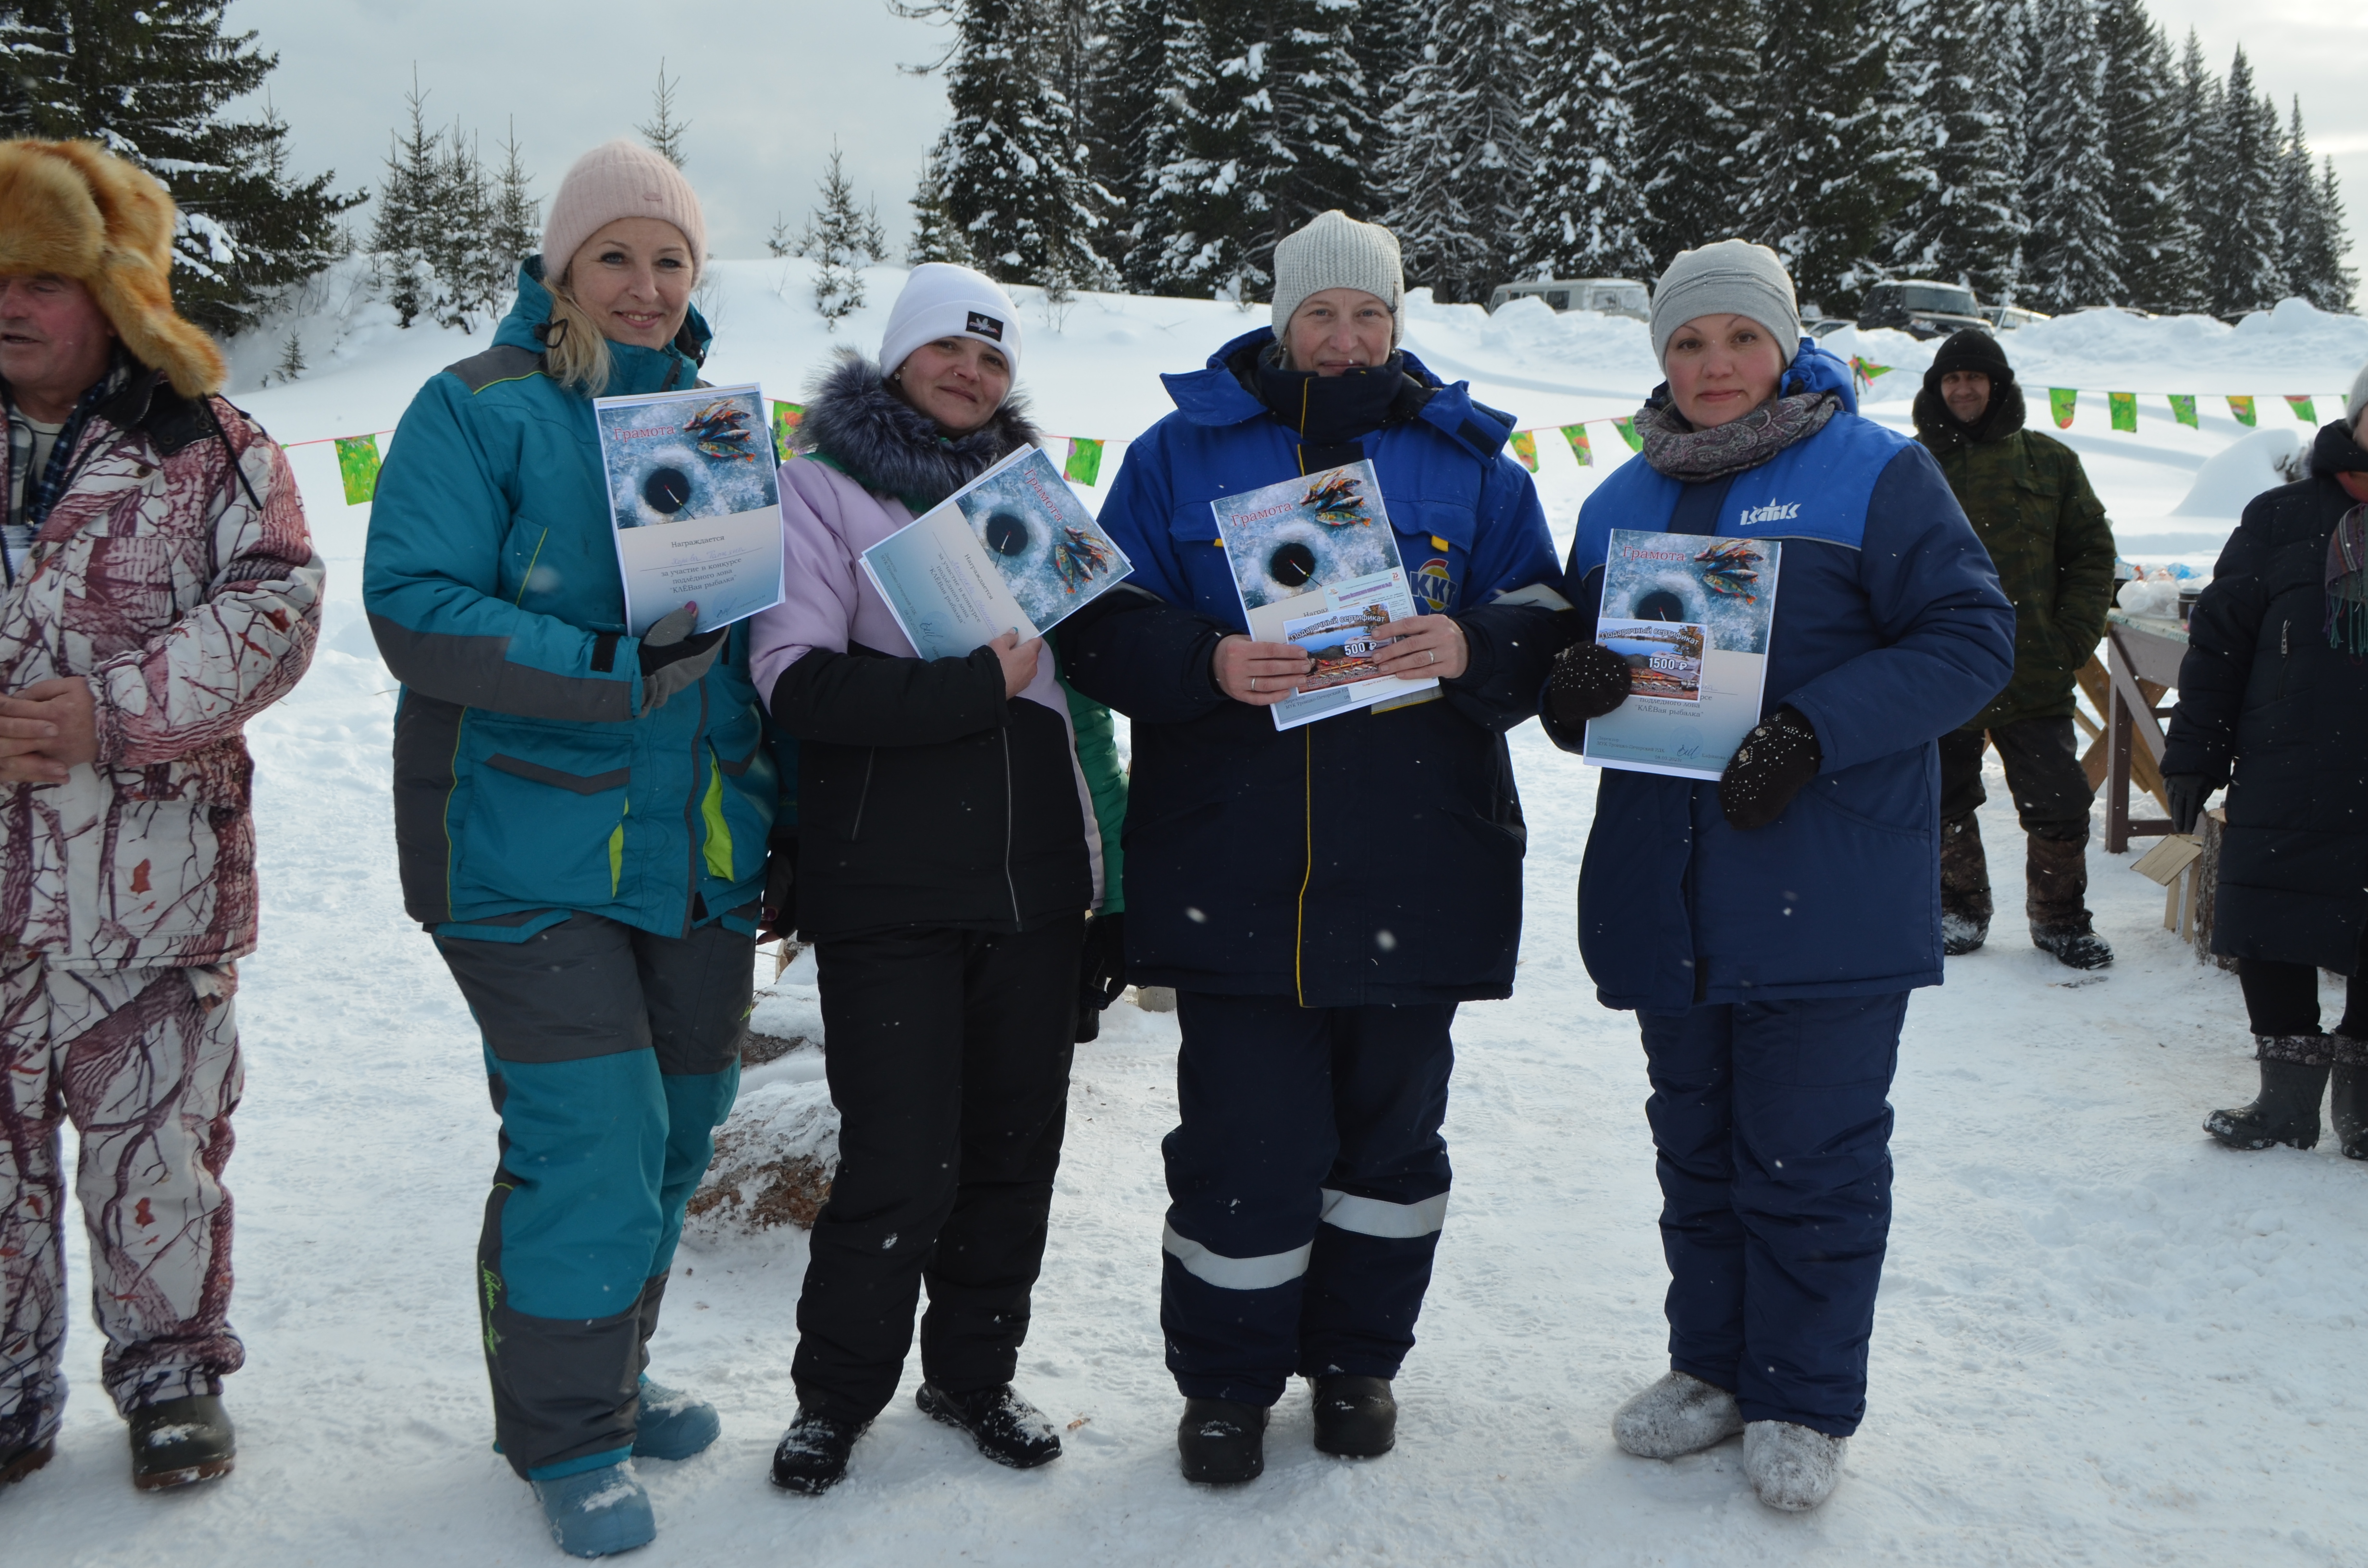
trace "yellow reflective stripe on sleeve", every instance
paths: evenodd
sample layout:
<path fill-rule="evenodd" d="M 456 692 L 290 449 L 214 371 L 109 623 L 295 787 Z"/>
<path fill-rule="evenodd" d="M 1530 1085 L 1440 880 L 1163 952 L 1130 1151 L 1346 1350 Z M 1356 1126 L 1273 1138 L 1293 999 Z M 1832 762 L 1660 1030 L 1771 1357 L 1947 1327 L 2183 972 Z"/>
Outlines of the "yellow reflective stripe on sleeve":
<path fill-rule="evenodd" d="M 630 811 L 629 800 L 624 812 L 620 813 L 620 820 L 609 837 L 608 846 L 609 868 L 611 874 L 611 899 L 618 896 L 620 885 L 625 837 L 625 832 L 622 815 Z"/>
<path fill-rule="evenodd" d="M 709 786 L 701 803 L 701 813 L 706 830 L 704 862 L 708 874 L 726 882 L 734 881 L 733 835 L 723 812 L 723 775 L 711 748 Z"/>

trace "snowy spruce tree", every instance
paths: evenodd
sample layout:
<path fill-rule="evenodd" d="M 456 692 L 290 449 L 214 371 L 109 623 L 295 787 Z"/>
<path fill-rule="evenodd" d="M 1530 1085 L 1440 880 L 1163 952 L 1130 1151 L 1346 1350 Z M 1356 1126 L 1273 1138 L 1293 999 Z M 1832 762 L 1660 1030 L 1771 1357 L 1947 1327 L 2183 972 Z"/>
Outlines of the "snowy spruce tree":
<path fill-rule="evenodd" d="M 2016 40 L 2008 34 L 2015 18 L 1997 0 L 1913 0 L 1902 9 L 1902 60 L 1894 72 L 1905 88 L 1902 135 L 1914 152 L 1907 199 L 1894 222 L 1887 259 L 1895 273 L 1965 282 L 1987 302 L 2005 299 L 2016 287 L 2024 224 L 2021 215 L 2020 121 L 2022 106 L 2020 73 L 1999 68 L 1998 61 Z"/>
<path fill-rule="evenodd" d="M 647 145 L 678 168 L 687 167 L 687 152 L 683 143 L 690 123 L 677 117 L 675 98 L 680 79 L 667 76 L 666 58 L 662 57 L 652 99 L 652 119 L 634 127 Z"/>
<path fill-rule="evenodd" d="M 2179 311 L 2196 294 L 2200 278 L 2198 239 L 2181 193 L 2173 142 L 2178 81 L 2168 38 L 2147 15 L 2141 0 L 2102 0 L 2095 14 L 2101 62 L 2101 104 L 2107 159 L 2112 169 L 2106 212 L 2123 290 L 2120 301 L 2151 312 Z"/>
<path fill-rule="evenodd" d="M 491 322 L 510 278 L 495 248 L 495 197 L 473 139 L 457 121 L 445 135 L 435 174 L 435 194 L 426 242 L 427 254 L 437 285 L 430 310 L 441 325 L 469 329 L 481 319 Z"/>
<path fill-rule="evenodd" d="M 2317 215 L 2314 244 L 2304 253 L 2307 271 L 2299 281 L 2300 290 L 2322 310 L 2352 313 L 2360 280 L 2358 272 L 2347 266 L 2346 215 L 2332 157 L 2323 159 L 2317 195 Z"/>
<path fill-rule="evenodd" d="M 1626 79 L 1633 109 L 1636 185 L 1649 216 L 1644 227 L 1647 249 L 1660 267 L 1679 252 L 1739 234 L 1744 187 L 1739 153 L 1749 128 L 1758 89 L 1759 43 L 1766 25 L 1760 0 L 1703 0 L 1694 6 L 1660 5 L 1645 8 L 1638 26 Z"/>
<path fill-rule="evenodd" d="M 1902 198 L 1908 162 L 1887 108 L 1890 39 L 1884 0 L 1793 0 L 1782 26 L 1772 26 L 1762 51 L 1762 85 L 1755 128 L 1741 148 L 1748 179 L 1744 232 L 1775 249 L 1788 262 L 1803 301 L 1837 313 L 1853 310 L 1863 289 L 1878 276 L 1881 241 Z"/>
<path fill-rule="evenodd" d="M 1467 0 L 1432 11 L 1428 36 L 1388 95 L 1379 184 L 1386 207 L 1382 220 L 1400 241 L 1409 287 L 1429 286 L 1439 301 L 1485 302 L 1491 290 L 1511 275 L 1508 247 L 1531 190 L 1532 159 L 1524 135 L 1520 85 L 1528 79 L 1526 6 L 1519 0 Z"/>
<path fill-rule="evenodd" d="M 2305 133 L 2298 97 L 2293 102 L 2286 136 L 2279 153 L 2279 220 L 2283 246 L 2281 260 L 2288 292 L 2309 301 L 2322 310 L 2350 312 L 2357 278 L 2342 265 L 2346 247 L 2342 210 L 2330 161 L 2322 178 L 2313 161 Z"/>
<path fill-rule="evenodd" d="M 284 142 L 289 127 L 267 108 L 259 117 L 232 118 L 231 106 L 261 89 L 279 59 L 256 48 L 256 33 L 226 30 L 223 4 L 186 0 L 15 0 L 0 9 L 0 135 L 97 140 L 154 175 L 171 191 L 180 213 L 173 288 L 179 309 L 207 330 L 226 335 L 252 324 L 278 295 L 318 273 L 342 252 L 338 217 L 365 198 L 333 190 L 333 174 L 300 180 L 287 170 Z"/>
<path fill-rule="evenodd" d="M 1048 47 L 1051 0 L 964 0 L 951 12 L 956 37 L 945 65 L 952 116 L 932 156 L 941 199 L 982 269 L 1006 282 L 1075 283 L 1100 276 L 1092 241 L 1099 221 L 1084 163 L 1086 144 L 1072 105 L 1054 79 L 1058 52 Z"/>
<path fill-rule="evenodd" d="M 2281 260 L 2282 239 L 2278 230 L 2277 153 L 2280 135 L 2274 106 L 2255 97 L 2250 63 L 2239 46 L 2219 98 L 2218 147 L 2204 200 L 2206 289 L 2212 312 L 2226 316 L 2271 306 L 2288 291 Z"/>
<path fill-rule="evenodd" d="M 525 169 L 512 119 L 503 148 L 504 163 L 494 182 L 489 244 L 492 264 L 498 269 L 497 288 L 505 291 L 511 287 L 520 262 L 539 248 L 541 228 L 541 201 L 531 194 L 531 176 Z"/>
<path fill-rule="evenodd" d="M 1535 0 L 1531 6 L 1531 97 L 1523 126 L 1535 158 L 1530 188 L 1511 244 L 1516 275 L 1526 278 L 1606 276 L 1646 278 L 1654 275 L 1653 257 L 1644 235 L 1649 217 L 1637 180 L 1634 126 L 1626 92 L 1634 42 L 1626 0 Z"/>
<path fill-rule="evenodd" d="M 1351 51 L 1360 74 L 1372 98 L 1372 127 L 1367 153 L 1370 169 L 1381 170 L 1393 155 L 1395 143 L 1391 116 L 1405 96 L 1406 73 L 1421 59 L 1422 47 L 1442 8 L 1415 0 L 1359 0 L 1354 15 Z M 1515 79 L 1499 85 L 1502 91 L 1519 94 L 1524 84 Z M 1519 0 L 1516 9 L 1526 9 L 1527 0 Z M 1387 202 L 1385 197 L 1376 203 L 1377 210 Z"/>
<path fill-rule="evenodd" d="M 852 185 L 843 171 L 843 153 L 835 142 L 820 184 L 821 203 L 812 211 L 796 253 L 816 264 L 813 290 L 815 308 L 831 328 L 866 302 L 860 268 L 867 260 L 884 260 L 873 232 L 877 225 L 855 206 Z"/>
<path fill-rule="evenodd" d="M 2023 199 L 2031 228 L 2026 242 L 2027 302 L 2052 312 L 2123 301 L 2123 291 L 2110 205 L 2116 175 L 2107 149 L 2102 89 L 2104 60 L 2089 0 L 2038 0 L 2032 21 L 2037 72 L 2032 89 L 2031 161 L 2025 174 Z"/>
<path fill-rule="evenodd" d="M 1161 245 L 1153 226 L 1162 170 L 1172 158 L 1168 149 L 1176 131 L 1175 89 L 1168 58 L 1170 36 L 1190 0 L 1110 0 L 1106 15 L 1107 41 L 1088 126 L 1096 184 L 1109 198 L 1109 221 L 1097 233 L 1097 247 L 1109 272 L 1134 292 L 1154 292 Z"/>
<path fill-rule="evenodd" d="M 441 174 L 440 132 L 428 131 L 424 114 L 425 94 L 415 82 L 405 99 L 407 124 L 393 132 L 368 244 L 377 288 L 397 313 L 399 326 L 406 328 L 432 311 L 437 290 L 432 256 L 438 243 L 436 208 Z"/>
<path fill-rule="evenodd" d="M 940 169 L 934 155 L 925 167 L 911 201 L 915 226 L 904 257 L 908 267 L 937 261 L 973 267 L 975 261 L 962 229 L 946 207 Z M 794 255 L 798 242 L 785 237 L 773 254 L 780 256 Z"/>

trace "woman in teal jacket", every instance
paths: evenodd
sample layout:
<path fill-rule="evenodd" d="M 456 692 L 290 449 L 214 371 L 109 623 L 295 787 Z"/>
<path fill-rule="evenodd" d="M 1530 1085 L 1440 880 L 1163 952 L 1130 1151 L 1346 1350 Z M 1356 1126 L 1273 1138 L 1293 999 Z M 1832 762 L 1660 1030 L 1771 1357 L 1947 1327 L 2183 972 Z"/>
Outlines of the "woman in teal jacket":
<path fill-rule="evenodd" d="M 503 1149 L 479 1243 L 478 1293 L 500 1451 L 534 1487 L 562 1547 L 586 1556 L 627 1550 L 655 1536 L 632 1457 L 686 1458 L 714 1439 L 713 1409 L 642 1374 L 683 1214 L 735 1093 L 780 778 L 747 672 L 745 628 L 688 635 L 687 615 L 629 636 L 590 398 L 693 387 L 710 333 L 688 301 L 705 252 L 698 198 L 663 158 L 620 140 L 591 152 L 569 172 L 493 347 L 433 377 L 403 418 L 377 489 L 365 565 L 365 602 L 380 651 L 403 685 L 394 736 L 394 806 L 405 908 L 433 934 L 480 1027 Z"/>

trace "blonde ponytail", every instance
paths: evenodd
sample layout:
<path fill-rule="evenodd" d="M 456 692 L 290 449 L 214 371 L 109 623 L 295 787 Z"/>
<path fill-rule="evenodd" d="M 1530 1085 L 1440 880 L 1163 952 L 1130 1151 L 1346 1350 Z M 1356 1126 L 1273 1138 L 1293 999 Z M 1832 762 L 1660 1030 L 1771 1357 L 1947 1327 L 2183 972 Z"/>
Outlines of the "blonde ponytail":
<path fill-rule="evenodd" d="M 603 395 L 612 376 L 613 363 L 609 344 L 598 325 L 576 300 L 565 276 L 546 284 L 552 304 L 546 334 L 546 372 L 554 382 L 579 390 L 588 398 Z"/>

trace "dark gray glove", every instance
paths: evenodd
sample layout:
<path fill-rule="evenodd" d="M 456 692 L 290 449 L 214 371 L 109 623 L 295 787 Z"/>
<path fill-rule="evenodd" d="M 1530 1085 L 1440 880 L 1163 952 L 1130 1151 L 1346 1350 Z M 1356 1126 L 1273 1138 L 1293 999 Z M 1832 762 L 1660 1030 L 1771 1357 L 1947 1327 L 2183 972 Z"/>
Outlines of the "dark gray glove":
<path fill-rule="evenodd" d="M 673 695 L 697 683 L 717 661 L 728 627 L 695 634 L 690 630 L 696 624 L 697 606 L 693 602 L 660 619 L 641 637 L 638 655 L 643 677 L 643 712 L 655 711 Z"/>
<path fill-rule="evenodd" d="M 2165 775 L 2163 781 L 2169 802 L 2174 833 L 2192 835 L 2195 831 L 2206 801 L 2215 787 L 2203 775 Z"/>
<path fill-rule="evenodd" d="M 1785 706 L 1749 732 L 1732 757 L 1718 785 L 1721 810 L 1733 828 L 1748 831 L 1777 821 L 1799 792 L 1816 778 L 1822 763 L 1822 747 L 1809 721 L 1795 710 Z"/>
<path fill-rule="evenodd" d="M 1553 662 L 1544 701 L 1556 722 L 1570 730 L 1611 712 L 1632 694 L 1633 674 L 1628 662 L 1610 648 L 1591 640 L 1567 646 Z"/>

